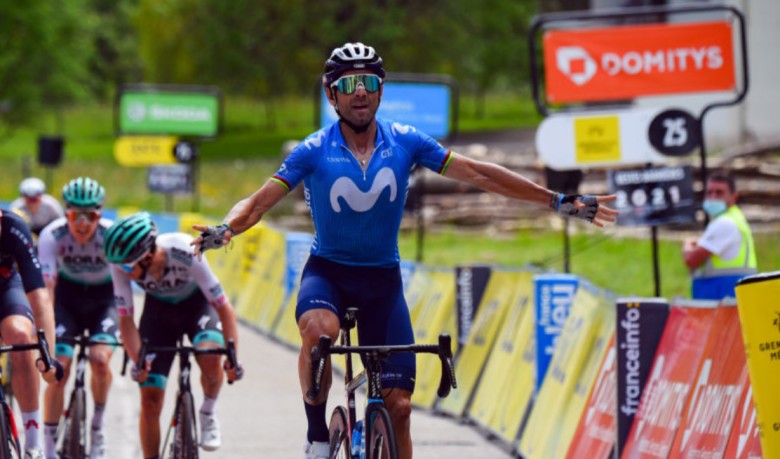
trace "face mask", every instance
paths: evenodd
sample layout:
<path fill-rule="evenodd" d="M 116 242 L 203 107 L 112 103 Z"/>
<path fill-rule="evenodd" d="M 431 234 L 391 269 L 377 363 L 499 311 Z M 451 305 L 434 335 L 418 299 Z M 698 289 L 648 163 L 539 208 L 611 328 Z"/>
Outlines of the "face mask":
<path fill-rule="evenodd" d="M 727 210 L 727 203 L 723 200 L 705 199 L 702 206 L 703 209 L 709 216 L 714 218 L 723 213 Z"/>

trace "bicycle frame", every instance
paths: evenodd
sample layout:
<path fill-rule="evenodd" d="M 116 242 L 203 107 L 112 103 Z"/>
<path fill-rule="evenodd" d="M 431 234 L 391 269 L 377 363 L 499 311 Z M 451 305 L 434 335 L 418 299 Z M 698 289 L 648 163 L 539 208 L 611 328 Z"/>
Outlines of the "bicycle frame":
<path fill-rule="evenodd" d="M 0 459 L 20 458 L 22 455 L 19 440 L 18 431 L 12 410 L 6 398 L 1 384 L 0 386 L 0 422 L 1 429 L 0 434 Z M 33 350 L 38 350 L 46 372 L 51 368 L 52 362 L 47 343 L 43 330 L 39 329 L 37 332 L 37 343 L 18 345 L 10 345 L 0 346 L 0 354 L 9 352 L 13 352 Z"/>
<path fill-rule="evenodd" d="M 364 410 L 363 433 L 371 432 L 373 419 L 373 414 L 385 410 L 381 384 L 382 362 L 392 354 L 408 352 L 437 354 L 441 362 L 442 370 L 438 393 L 440 397 L 446 397 L 451 389 L 457 387 L 452 361 L 451 342 L 449 335 L 439 335 L 439 345 L 398 345 L 376 346 L 352 346 L 350 332 L 356 325 L 355 309 L 349 308 L 342 322 L 339 341 L 340 346 L 331 346 L 331 338 L 326 335 L 321 336 L 319 342 L 312 350 L 312 384 L 306 396 L 313 401 L 319 393 L 328 355 L 345 354 L 345 373 L 344 378 L 347 403 L 347 424 L 346 429 L 350 444 L 352 444 L 358 422 L 357 417 L 355 392 L 363 385 L 367 383 L 367 398 Z M 362 355 L 364 362 L 364 370 L 357 375 L 353 375 L 352 354 Z M 361 459 L 366 457 L 366 450 L 362 448 L 359 455 Z M 389 437 L 395 441 L 394 436 Z"/>
<path fill-rule="evenodd" d="M 144 362 L 148 352 L 165 353 L 176 353 L 179 358 L 179 367 L 178 388 L 175 406 L 172 418 L 162 446 L 161 456 L 162 458 L 168 448 L 171 432 L 180 427 L 186 428 L 188 426 L 179 426 L 177 421 L 181 411 L 185 409 L 183 399 L 188 397 L 191 401 L 191 387 L 190 380 L 191 368 L 190 357 L 194 355 L 226 355 L 232 367 L 236 369 L 237 361 L 234 340 L 229 340 L 226 348 L 198 348 L 191 346 L 183 346 L 180 340 L 175 347 L 157 346 L 148 346 L 147 340 L 144 339 L 139 353 L 138 362 Z M 187 449 L 194 451 L 194 457 L 198 456 L 197 421 L 193 415 L 192 420 L 194 432 L 193 445 L 187 445 Z M 174 439 L 171 445 L 172 449 L 178 439 Z M 172 452 L 171 457 L 175 457 Z"/>

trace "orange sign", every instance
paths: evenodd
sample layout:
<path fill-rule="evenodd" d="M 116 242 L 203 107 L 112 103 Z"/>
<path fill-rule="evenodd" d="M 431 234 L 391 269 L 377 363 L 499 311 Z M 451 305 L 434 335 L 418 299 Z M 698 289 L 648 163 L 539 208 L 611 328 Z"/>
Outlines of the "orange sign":
<path fill-rule="evenodd" d="M 544 34 L 544 54 L 547 100 L 552 103 L 616 100 L 658 94 L 732 90 L 735 86 L 733 43 L 731 23 L 721 21 L 679 25 L 645 25 L 579 30 L 551 30 Z"/>
<path fill-rule="evenodd" d="M 737 413 L 741 407 L 740 401 L 748 374 L 744 347 L 736 305 L 722 305 L 716 312 L 689 402 L 683 414 L 683 418 L 674 441 L 669 459 L 704 457 L 721 457 L 725 451 Z"/>

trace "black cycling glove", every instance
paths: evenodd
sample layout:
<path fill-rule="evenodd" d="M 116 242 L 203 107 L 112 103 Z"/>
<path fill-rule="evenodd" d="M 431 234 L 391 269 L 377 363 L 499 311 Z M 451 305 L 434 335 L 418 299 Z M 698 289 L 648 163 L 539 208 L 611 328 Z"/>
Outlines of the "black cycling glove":
<path fill-rule="evenodd" d="M 224 236 L 227 231 L 231 231 L 231 236 L 235 235 L 235 231 L 226 223 L 222 223 L 220 226 L 208 226 L 206 230 L 201 233 L 202 241 L 200 249 L 201 253 L 207 250 L 223 247 L 224 243 Z"/>
<path fill-rule="evenodd" d="M 560 193 L 554 193 L 553 197 L 549 206 L 556 211 L 559 215 L 567 217 L 573 217 L 585 220 L 592 223 L 596 216 L 599 204 L 595 195 L 567 195 Z M 585 206 L 580 208 L 575 205 L 575 200 L 579 200 Z"/>

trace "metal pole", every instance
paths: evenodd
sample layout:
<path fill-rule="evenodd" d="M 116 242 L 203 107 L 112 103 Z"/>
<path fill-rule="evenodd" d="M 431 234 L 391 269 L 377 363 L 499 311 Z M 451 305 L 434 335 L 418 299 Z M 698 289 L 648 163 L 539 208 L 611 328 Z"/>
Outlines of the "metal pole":
<path fill-rule="evenodd" d="M 659 255 L 658 232 L 658 227 L 655 225 L 651 226 L 652 242 L 653 270 L 654 274 L 655 294 L 656 297 L 660 297 L 661 295 L 660 272 L 659 265 Z"/>
<path fill-rule="evenodd" d="M 569 233 L 570 217 L 564 217 L 564 229 L 563 233 L 564 237 L 564 273 L 570 273 L 570 231 Z"/>

